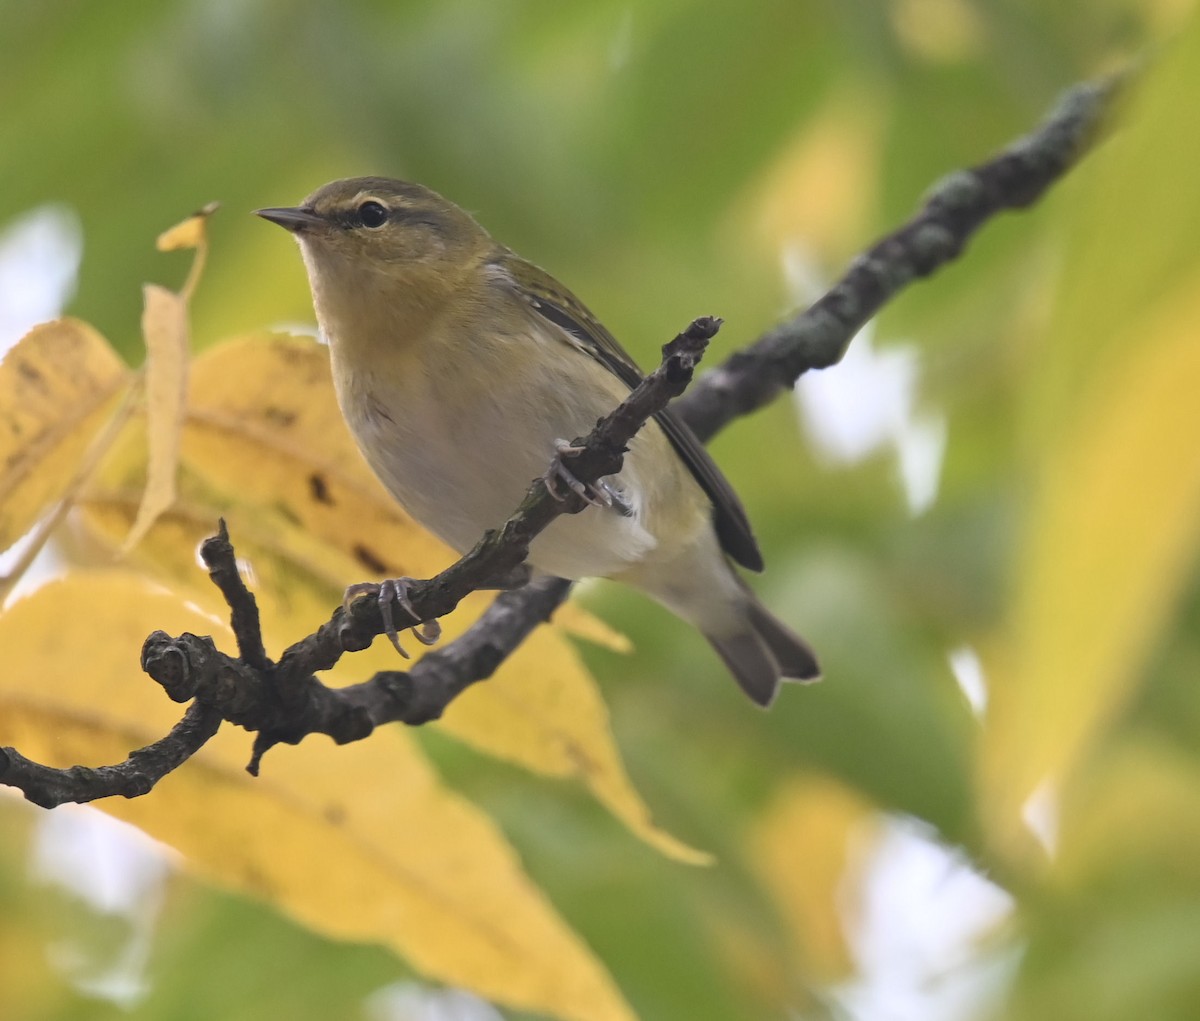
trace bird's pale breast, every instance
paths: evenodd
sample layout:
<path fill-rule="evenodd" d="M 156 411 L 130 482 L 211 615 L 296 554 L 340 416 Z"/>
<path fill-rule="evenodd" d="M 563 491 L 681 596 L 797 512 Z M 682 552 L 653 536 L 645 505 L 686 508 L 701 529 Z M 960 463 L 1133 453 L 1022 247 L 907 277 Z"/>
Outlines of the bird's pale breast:
<path fill-rule="evenodd" d="M 555 452 L 555 442 L 586 434 L 600 416 L 614 408 L 628 391 L 604 369 L 573 350 L 548 360 L 531 347 L 560 341 L 519 331 L 476 338 L 466 348 L 427 336 L 420 344 L 386 348 L 370 362 L 340 358 L 338 338 L 331 338 L 338 395 L 345 416 L 372 469 L 412 516 L 460 552 L 472 547 L 487 529 L 499 526 L 516 509 L 531 481 L 545 472 Z M 697 530 L 708 528 L 707 501 L 657 426 L 651 422 L 634 440 L 623 471 L 612 481 L 623 492 L 632 513 L 592 507 L 575 516 L 559 518 L 534 542 L 530 559 L 536 568 L 564 577 L 609 576 L 647 558 L 657 559 Z"/>

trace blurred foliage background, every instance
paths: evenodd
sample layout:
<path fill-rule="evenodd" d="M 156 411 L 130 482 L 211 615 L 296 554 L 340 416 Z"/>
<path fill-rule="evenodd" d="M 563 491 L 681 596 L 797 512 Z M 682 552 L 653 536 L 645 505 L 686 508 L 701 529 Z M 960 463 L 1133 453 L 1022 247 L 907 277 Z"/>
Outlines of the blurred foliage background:
<path fill-rule="evenodd" d="M 595 584 L 585 601 L 637 644 L 631 657 L 586 648 L 634 779 L 666 829 L 720 857 L 713 869 L 681 867 L 642 845 L 579 789 L 534 779 L 425 728 L 419 736 L 448 781 L 496 816 L 529 869 L 644 1018 L 1191 1018 L 1200 1013 L 1200 806 L 1197 802 L 1200 640 L 1194 545 L 1194 436 L 1088 469 L 1113 487 L 1071 504 L 1072 455 L 1106 419 L 1105 373 L 1119 369 L 1121 327 L 1146 321 L 1191 340 L 1185 296 L 1196 274 L 1195 128 L 1166 99 L 1196 97 L 1200 76 L 1179 56 L 1147 100 L 1145 143 L 1091 157 L 1032 211 L 991 223 L 958 264 L 900 297 L 875 326 L 869 353 L 841 399 L 813 394 L 804 419 L 785 401 L 727 430 L 713 448 L 751 511 L 769 566 L 758 588 L 822 653 L 824 684 L 786 691 L 769 715 L 751 711 L 696 636 L 630 592 Z M 209 272 L 193 306 L 196 347 L 268 325 L 312 322 L 307 285 L 292 243 L 248 211 L 293 202 L 332 177 L 377 173 L 423 181 L 473 211 L 496 236 L 568 283 L 643 362 L 695 314 L 726 317 L 715 357 L 757 336 L 874 238 L 909 216 L 930 183 L 1030 130 L 1063 87 L 1149 55 L 1198 53 L 1189 0 L 1116 0 L 1064 6 L 1025 0 L 801 0 L 548 3 L 535 0 L 0 2 L 0 225 L 51 202 L 75 213 L 84 251 L 70 312 L 91 321 L 136 362 L 141 281 L 180 282 L 187 259 L 153 252 L 155 234 L 210 199 L 219 199 Z M 381 951 L 321 940 L 258 906 L 171 874 L 140 965 L 149 991 L 122 1007 L 88 994 L 56 948 L 103 957 L 134 925 L 29 874 L 38 818 L 20 803 L 0 802 L 0 1000 L 11 1018 L 492 1017 L 481 1004 L 406 993 L 385 1003 L 376 991 L 414 977 Z M 1101 569 L 1041 584 L 1057 562 L 1056 534 L 1041 538 L 1042 510 L 1082 547 L 1149 565 L 1137 585 Z M 853 416 L 888 401 L 898 408 L 876 442 L 837 457 L 812 408 Z M 1079 649 L 1123 641 L 1096 689 L 1070 679 Z M 915 499 L 900 472 L 914 430 L 924 436 L 926 497 Z M 1162 410 L 1150 381 L 1125 413 L 1136 423 Z M 1141 595 L 1122 615 L 1087 603 L 1117 588 Z M 1162 378 L 1200 379 L 1182 344 Z M 980 663 L 991 701 L 984 712 L 966 695 Z M 1045 652 L 1062 610 L 1066 645 L 1057 659 Z M 1031 792 L 1037 844 L 1016 824 Z M 1106 524 L 1106 510 L 1134 490 L 1141 501 Z M 1142 557 L 1141 531 L 1171 538 Z M 1177 508 L 1169 529 L 1153 516 L 1158 506 Z M 1038 616 L 1036 595 L 1062 595 Z"/>

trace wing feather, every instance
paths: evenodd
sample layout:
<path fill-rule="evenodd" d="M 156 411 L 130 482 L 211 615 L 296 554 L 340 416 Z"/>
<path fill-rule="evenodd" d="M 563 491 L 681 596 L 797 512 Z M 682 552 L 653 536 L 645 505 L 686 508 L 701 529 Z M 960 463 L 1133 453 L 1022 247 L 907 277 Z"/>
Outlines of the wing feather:
<path fill-rule="evenodd" d="M 576 347 L 596 360 L 631 389 L 641 382 L 644 375 L 617 341 L 577 298 L 539 268 L 505 250 L 495 263 L 499 277 L 520 293 L 536 313 L 565 332 Z M 691 430 L 669 407 L 654 417 L 697 481 L 713 503 L 715 529 L 724 551 L 745 568 L 757 571 L 763 570 L 763 560 L 745 511 L 733 488 Z"/>

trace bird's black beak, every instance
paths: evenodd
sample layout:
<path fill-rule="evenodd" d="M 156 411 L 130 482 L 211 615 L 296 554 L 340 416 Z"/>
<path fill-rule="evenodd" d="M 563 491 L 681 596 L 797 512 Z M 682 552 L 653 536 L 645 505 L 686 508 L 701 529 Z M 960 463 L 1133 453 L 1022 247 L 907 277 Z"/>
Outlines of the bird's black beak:
<path fill-rule="evenodd" d="M 279 207 L 258 209 L 255 214 L 281 226 L 293 233 L 300 234 L 319 226 L 325 221 L 311 210 L 303 207 Z"/>

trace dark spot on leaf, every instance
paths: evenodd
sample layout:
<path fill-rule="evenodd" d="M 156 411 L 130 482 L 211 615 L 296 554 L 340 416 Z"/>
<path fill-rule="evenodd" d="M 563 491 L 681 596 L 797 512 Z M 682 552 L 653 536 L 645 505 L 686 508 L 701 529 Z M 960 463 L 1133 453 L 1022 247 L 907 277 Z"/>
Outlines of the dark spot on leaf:
<path fill-rule="evenodd" d="M 253 890 L 261 894 L 268 893 L 273 889 L 274 885 L 265 872 L 254 865 L 248 864 L 243 867 L 242 872 L 246 884 Z"/>
<path fill-rule="evenodd" d="M 335 501 L 330 496 L 327 483 L 322 474 L 318 472 L 313 472 L 309 477 L 309 481 L 311 493 L 314 500 L 319 503 L 329 505 L 333 505 Z"/>
<path fill-rule="evenodd" d="M 292 411 L 274 406 L 267 406 L 264 410 L 264 417 L 269 421 L 282 428 L 290 427 L 296 421 L 296 414 Z"/>
<path fill-rule="evenodd" d="M 389 569 L 388 565 L 382 560 L 370 549 L 362 544 L 356 544 L 353 548 L 353 554 L 360 564 L 368 571 L 380 575 L 386 575 L 399 573 Z"/>
<path fill-rule="evenodd" d="M 342 805 L 331 803 L 325 807 L 323 815 L 326 821 L 335 826 L 339 826 L 345 823 L 347 816 L 345 809 Z"/>

